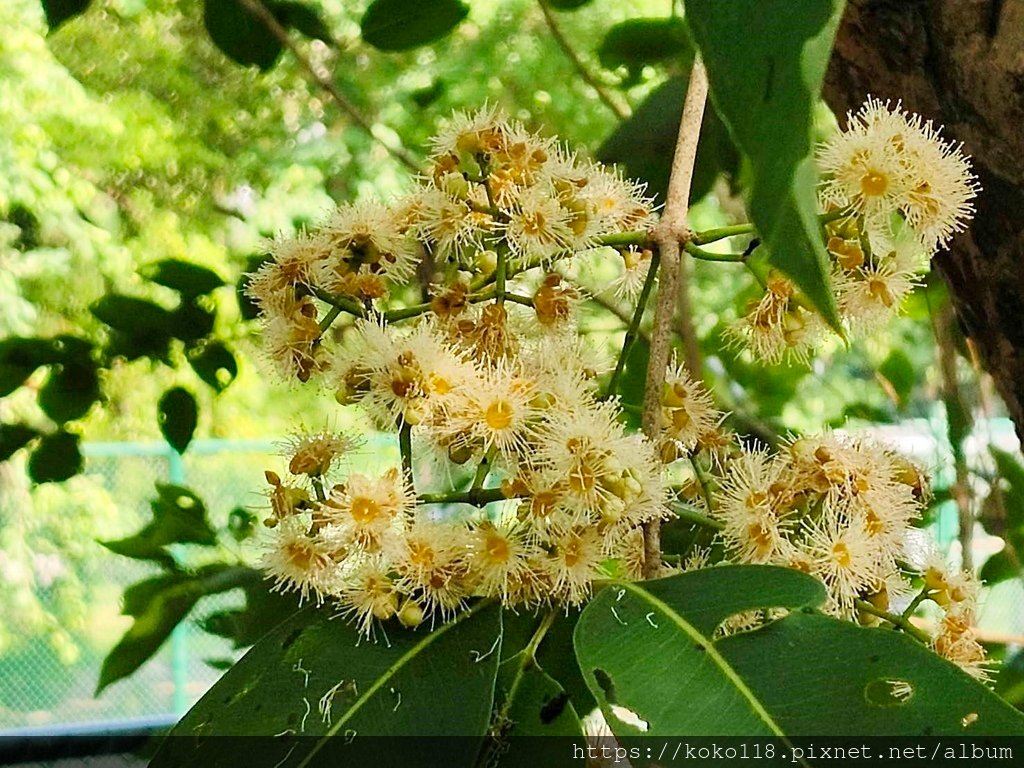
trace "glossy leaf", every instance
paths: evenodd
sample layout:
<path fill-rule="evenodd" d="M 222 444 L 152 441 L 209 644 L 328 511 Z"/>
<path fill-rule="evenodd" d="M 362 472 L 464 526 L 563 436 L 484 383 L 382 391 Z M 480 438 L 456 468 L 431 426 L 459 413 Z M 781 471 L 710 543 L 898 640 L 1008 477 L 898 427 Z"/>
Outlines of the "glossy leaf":
<path fill-rule="evenodd" d="M 379 629 L 377 641 L 366 641 L 352 625 L 312 606 L 283 622 L 257 643 L 179 722 L 149 765 L 153 768 L 232 764 L 237 746 L 231 739 L 210 739 L 208 735 L 280 734 L 245 757 L 250 768 L 273 768 L 285 759 L 292 768 L 335 765 L 418 766 L 473 765 L 489 725 L 501 642 L 500 612 L 495 604 L 479 603 L 450 622 L 413 632 L 388 624 L 386 642 Z M 402 735 L 462 737 L 433 743 L 425 750 L 421 739 L 371 739 L 365 737 Z"/>
<path fill-rule="evenodd" d="M 645 735 L 771 736 L 964 734 L 963 717 L 975 713 L 972 735 L 1024 734 L 1024 718 L 959 669 L 909 637 L 889 629 L 865 628 L 818 613 L 814 607 L 825 599 L 821 583 L 796 571 L 766 566 L 722 566 L 648 582 L 611 584 L 586 607 L 577 627 L 575 641 L 580 665 L 614 732 L 625 737 L 641 733 L 628 719 L 647 723 Z M 789 615 L 755 630 L 716 638 L 715 629 L 735 613 L 770 608 L 789 608 Z M 914 692 L 906 701 L 893 698 L 889 681 L 905 681 Z M 658 665 L 638 664 L 636 659 L 658 659 Z"/>
<path fill-rule="evenodd" d="M 85 12 L 92 0 L 41 0 L 49 29 L 52 32 L 65 22 L 70 19 Z"/>
<path fill-rule="evenodd" d="M 233 382 L 238 373 L 237 362 L 234 355 L 226 345 L 220 342 L 212 342 L 204 345 L 201 349 L 189 353 L 187 358 L 190 365 L 202 381 L 218 392 L 223 391 Z"/>
<path fill-rule="evenodd" d="M 275 63 L 282 50 L 282 45 L 263 22 L 247 11 L 238 0 L 204 0 L 203 23 L 212 41 L 224 54 L 241 65 L 254 65 L 264 71 L 270 69 Z"/>
<path fill-rule="evenodd" d="M 80 437 L 75 434 L 62 430 L 42 437 L 30 456 L 28 464 L 29 475 L 33 481 L 38 483 L 63 481 L 79 473 L 83 465 L 83 460 L 79 447 Z"/>
<path fill-rule="evenodd" d="M 405 50 L 431 43 L 445 36 L 467 16 L 470 7 L 459 0 L 373 0 L 361 19 L 361 33 L 365 42 L 383 51 L 396 51 Z"/>
<path fill-rule="evenodd" d="M 177 259 L 166 259 L 147 266 L 141 270 L 141 274 L 152 282 L 173 289 L 185 297 L 192 298 L 209 293 L 226 284 L 224 280 L 213 271 L 193 263 Z"/>
<path fill-rule="evenodd" d="M 684 21 L 678 17 L 660 18 L 638 18 L 620 22 L 609 29 L 596 53 L 602 66 L 608 69 L 614 69 L 621 66 L 636 71 L 647 65 L 672 60 L 692 60 L 692 50 Z"/>
<path fill-rule="evenodd" d="M 38 430 L 23 424 L 0 424 L 0 462 L 7 461 L 16 452 L 27 445 L 41 434 Z"/>
<path fill-rule="evenodd" d="M 176 387 L 165 392 L 158 404 L 158 421 L 161 433 L 172 447 L 180 454 L 184 452 L 191 441 L 198 422 L 198 407 L 193 395 L 184 388 Z"/>
<path fill-rule="evenodd" d="M 753 173 L 749 212 L 770 254 L 771 264 L 788 274 L 832 327 L 841 330 L 834 296 L 828 284 L 829 264 L 817 218 L 816 181 L 811 142 L 812 119 L 844 3 L 840 0 L 814 0 L 798 3 L 787 0 L 688 0 L 686 7 L 688 24 L 706 64 L 713 103 L 740 149 L 749 158 Z"/>

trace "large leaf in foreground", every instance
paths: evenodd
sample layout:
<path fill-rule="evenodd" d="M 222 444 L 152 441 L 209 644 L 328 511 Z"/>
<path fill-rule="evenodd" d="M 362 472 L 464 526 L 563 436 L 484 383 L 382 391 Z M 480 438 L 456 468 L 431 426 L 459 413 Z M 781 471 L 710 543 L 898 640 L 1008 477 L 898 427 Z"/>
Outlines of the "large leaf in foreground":
<path fill-rule="evenodd" d="M 623 736 L 638 735 L 639 730 L 622 719 L 647 722 L 647 735 L 744 736 L 890 735 L 895 736 L 1024 734 L 1024 718 L 982 685 L 908 637 L 886 629 L 861 627 L 820 614 L 814 608 L 824 597 L 817 581 L 794 571 L 766 566 L 727 566 L 644 583 L 614 585 L 605 589 L 584 611 L 575 634 L 579 663 L 613 730 Z M 754 631 L 714 639 L 715 628 L 736 612 L 771 607 L 789 608 L 789 615 Z"/>
<path fill-rule="evenodd" d="M 496 605 L 481 603 L 449 623 L 415 632 L 388 626 L 388 640 L 366 641 L 349 622 L 330 618 L 331 610 L 310 608 L 293 616 L 266 635 L 189 711 L 164 742 L 150 766 L 157 768 L 201 765 L 207 768 L 236 766 L 243 743 L 229 736 L 265 736 L 258 751 L 247 752 L 244 763 L 251 768 L 273 768 L 372 764 L 376 766 L 433 765 L 472 765 L 489 725 L 500 646 L 500 614 Z M 461 736 L 424 750 L 422 741 L 375 737 L 400 735 Z"/>
<path fill-rule="evenodd" d="M 789 275 L 830 324 L 838 329 L 839 321 L 834 295 L 828 285 L 828 260 L 816 214 L 815 171 L 811 153 L 812 112 L 818 99 L 844 3 L 840 0 L 686 0 L 687 21 L 706 63 L 712 99 L 720 116 L 729 127 L 738 146 L 750 160 L 753 174 L 749 213 L 770 252 L 772 263 Z"/>
<path fill-rule="evenodd" d="M 862 628 L 817 613 L 795 613 L 756 632 L 731 636 L 717 643 L 723 656 L 769 710 L 787 734 L 842 736 L 958 736 L 963 737 L 1024 735 L 1024 716 L 980 684 L 906 635 L 881 628 Z M 897 681 L 910 688 L 900 696 Z"/>
<path fill-rule="evenodd" d="M 611 728 L 617 733 L 634 734 L 641 732 L 619 718 L 624 707 L 649 725 L 647 735 L 716 735 L 781 736 L 782 730 L 755 695 L 719 653 L 712 640 L 713 631 L 726 617 L 745 610 L 780 607 L 795 608 L 818 603 L 825 597 L 820 582 L 788 569 L 730 566 L 643 583 L 625 582 L 607 587 L 587 606 L 574 631 L 577 656 L 584 676 L 600 703 Z"/>

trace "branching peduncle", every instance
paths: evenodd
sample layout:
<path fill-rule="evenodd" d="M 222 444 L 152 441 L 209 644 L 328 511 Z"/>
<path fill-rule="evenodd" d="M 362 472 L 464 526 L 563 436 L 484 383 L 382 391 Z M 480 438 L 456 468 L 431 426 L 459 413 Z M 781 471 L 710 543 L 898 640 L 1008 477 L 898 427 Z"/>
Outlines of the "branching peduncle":
<path fill-rule="evenodd" d="M 656 250 L 652 255 L 646 277 L 633 315 L 627 329 L 616 365 L 608 384 L 605 397 L 615 396 L 619 379 L 623 371 L 631 349 L 638 335 L 643 315 L 645 310 L 654 284 L 660 261 L 658 253 Z"/>

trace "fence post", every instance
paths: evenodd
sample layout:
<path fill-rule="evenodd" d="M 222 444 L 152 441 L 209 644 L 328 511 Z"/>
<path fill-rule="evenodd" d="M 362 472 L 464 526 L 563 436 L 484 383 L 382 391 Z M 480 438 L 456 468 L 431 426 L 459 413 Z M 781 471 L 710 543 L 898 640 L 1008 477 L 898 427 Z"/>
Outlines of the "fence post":
<path fill-rule="evenodd" d="M 172 698 L 172 711 L 177 716 L 184 715 L 188 708 L 187 681 L 188 652 L 187 647 L 187 628 L 184 622 L 180 622 L 173 628 L 171 636 L 171 665 L 173 689 Z M 167 458 L 168 462 L 168 479 L 171 484 L 183 486 L 186 481 L 184 464 L 181 455 L 168 444 Z"/>

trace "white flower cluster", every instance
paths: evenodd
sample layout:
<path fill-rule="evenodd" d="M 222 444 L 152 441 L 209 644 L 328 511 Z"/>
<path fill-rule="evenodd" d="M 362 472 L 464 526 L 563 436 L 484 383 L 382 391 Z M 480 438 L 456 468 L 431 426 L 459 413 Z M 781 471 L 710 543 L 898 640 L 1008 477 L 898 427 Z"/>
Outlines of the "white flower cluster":
<path fill-rule="evenodd" d="M 816 158 L 822 177 L 819 197 L 831 262 L 831 284 L 843 323 L 852 335 L 866 335 L 885 327 L 899 312 L 904 300 L 919 283 L 937 249 L 947 246 L 954 233 L 962 231 L 974 213 L 971 201 L 980 189 L 960 146 L 945 141 L 931 122 L 875 99 L 869 99 L 857 113 L 848 115 L 848 126 L 819 147 Z M 791 281 L 774 273 L 766 279 L 764 296 L 730 329 L 735 341 L 750 348 L 754 358 L 772 363 L 790 360 L 805 362 L 828 331 L 820 317 L 806 306 Z"/>

